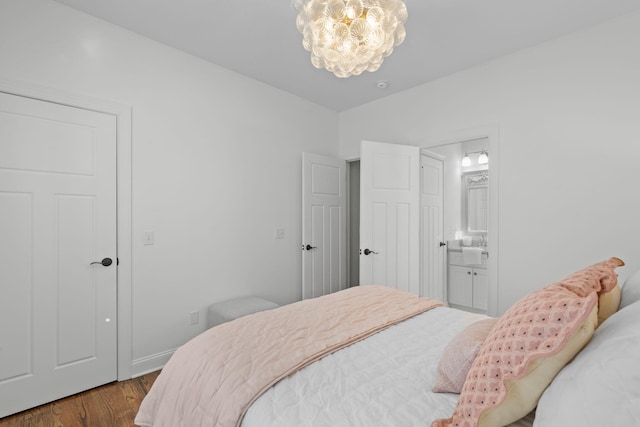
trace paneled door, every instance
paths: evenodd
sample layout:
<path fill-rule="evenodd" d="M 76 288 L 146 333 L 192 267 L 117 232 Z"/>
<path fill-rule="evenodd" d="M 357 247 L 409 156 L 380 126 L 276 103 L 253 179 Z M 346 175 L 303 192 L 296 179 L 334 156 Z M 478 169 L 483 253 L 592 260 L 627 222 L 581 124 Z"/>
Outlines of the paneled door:
<path fill-rule="evenodd" d="M 421 226 L 422 238 L 421 247 L 423 296 L 445 301 L 445 292 L 444 285 L 445 281 L 444 266 L 446 251 L 443 233 L 443 218 L 444 190 L 443 177 L 444 161 L 432 154 L 421 154 Z"/>
<path fill-rule="evenodd" d="M 361 145 L 360 242 L 360 285 L 379 284 L 393 287 L 420 295 L 420 147 L 363 141 Z"/>
<path fill-rule="evenodd" d="M 116 330 L 116 118 L 110 115 L 0 92 L 0 418 L 10 414 L 115 380 L 117 376 Z"/>
<path fill-rule="evenodd" d="M 303 269 L 302 293 L 304 298 L 312 298 L 345 289 L 346 281 L 346 161 L 309 153 L 303 153 L 302 159 L 303 215 L 302 245 Z"/>

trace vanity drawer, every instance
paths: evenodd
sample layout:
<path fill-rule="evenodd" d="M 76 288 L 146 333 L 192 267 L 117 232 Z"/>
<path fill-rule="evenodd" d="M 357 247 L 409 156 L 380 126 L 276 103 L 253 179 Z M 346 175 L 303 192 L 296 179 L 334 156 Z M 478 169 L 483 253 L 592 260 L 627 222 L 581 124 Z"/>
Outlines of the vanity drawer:
<path fill-rule="evenodd" d="M 463 257 L 462 252 L 453 251 L 449 251 L 448 254 L 449 259 L 448 260 L 450 265 L 457 265 L 462 266 L 467 265 L 463 261 Z M 482 263 L 477 265 L 472 266 L 482 268 L 487 268 L 487 254 L 483 252 L 482 257 Z"/>

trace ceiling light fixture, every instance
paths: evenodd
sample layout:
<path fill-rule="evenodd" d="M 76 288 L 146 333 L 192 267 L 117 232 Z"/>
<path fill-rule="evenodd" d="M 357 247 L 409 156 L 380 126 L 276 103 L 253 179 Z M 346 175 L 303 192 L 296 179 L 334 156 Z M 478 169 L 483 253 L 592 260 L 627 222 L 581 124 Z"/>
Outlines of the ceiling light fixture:
<path fill-rule="evenodd" d="M 294 0 L 294 6 L 298 13 L 296 21 L 297 28 L 303 36 L 303 47 L 311 53 L 311 62 L 317 68 L 325 68 L 338 77 L 345 78 L 367 71 L 374 72 L 380 67 L 384 59 L 392 53 L 395 46 L 399 45 L 405 40 L 406 32 L 404 25 L 408 16 L 406 4 L 401 0 Z"/>

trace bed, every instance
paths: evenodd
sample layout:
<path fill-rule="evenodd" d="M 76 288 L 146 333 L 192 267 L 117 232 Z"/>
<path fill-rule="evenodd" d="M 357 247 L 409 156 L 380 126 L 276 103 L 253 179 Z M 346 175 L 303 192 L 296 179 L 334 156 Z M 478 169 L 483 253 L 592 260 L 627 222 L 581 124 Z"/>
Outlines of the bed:
<path fill-rule="evenodd" d="M 135 422 L 144 427 L 218 426 L 266 427 L 309 426 L 496 426 L 500 425 L 545 427 L 566 426 L 640 425 L 640 302 L 640 271 L 619 287 L 614 269 L 623 264 L 616 257 L 588 267 L 527 296 L 498 319 L 446 307 L 439 303 L 384 287 L 368 286 L 301 302 L 244 317 L 210 329 L 181 347 L 167 364 L 143 402 Z M 528 346 L 560 342 L 559 348 L 527 351 L 538 356 L 521 360 L 523 374 L 517 378 L 501 371 L 496 388 L 497 402 L 486 401 L 491 392 L 478 393 L 472 377 L 497 372 L 492 363 L 515 364 L 523 357 L 520 349 L 515 360 L 505 353 L 496 361 L 495 353 L 504 331 L 539 308 L 544 309 L 549 301 L 557 306 L 568 327 L 554 317 L 551 327 L 530 327 L 529 334 L 539 330 L 541 337 L 529 339 Z M 436 392 L 446 374 L 461 377 L 462 382 Z M 467 332 L 485 323 L 489 325 L 480 340 L 472 340 Z M 328 326 L 317 335 L 312 331 L 318 312 Z M 537 384 L 541 371 L 550 371 L 548 383 Z M 262 375 L 274 365 L 280 365 L 274 374 Z M 325 337 L 342 334 L 339 344 Z M 301 341 L 307 341 L 312 347 L 308 352 Z M 376 294 L 375 304 L 368 294 Z M 364 303 L 353 310 L 356 301 Z M 279 361 L 290 358 L 286 365 Z"/>

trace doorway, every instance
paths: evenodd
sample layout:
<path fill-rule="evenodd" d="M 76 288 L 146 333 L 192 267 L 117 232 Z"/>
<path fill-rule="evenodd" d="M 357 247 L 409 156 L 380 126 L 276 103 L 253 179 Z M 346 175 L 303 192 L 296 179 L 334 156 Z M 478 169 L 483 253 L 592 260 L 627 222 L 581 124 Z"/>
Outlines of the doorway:
<path fill-rule="evenodd" d="M 461 229 L 462 201 L 460 194 L 462 187 L 460 177 L 463 169 L 460 163 L 466 151 L 460 154 L 463 150 L 478 151 L 472 146 L 480 141 L 486 145 L 490 159 L 490 164 L 487 205 L 490 212 L 488 219 L 486 239 L 486 246 L 491 255 L 487 259 L 488 286 L 487 315 L 498 316 L 498 227 L 499 213 L 498 209 L 499 169 L 499 130 L 497 126 L 483 126 L 476 128 L 470 128 L 428 141 L 421 145 L 423 150 L 436 152 L 441 151 L 451 151 L 457 153 L 458 161 L 453 161 L 457 166 L 445 168 L 444 177 L 445 182 L 450 182 L 446 186 L 444 194 L 443 221 L 443 241 L 456 240 L 457 232 Z M 348 187 L 348 234 L 348 275 L 351 285 L 356 284 L 359 254 L 359 239 L 355 237 L 359 229 L 359 185 L 354 184 L 359 181 L 360 160 L 354 160 L 347 163 L 349 180 Z M 446 301 L 446 274 L 443 283 L 444 298 Z M 455 157 L 450 154 L 444 153 L 450 158 Z M 443 267 L 447 272 L 446 263 Z M 481 153 L 475 153 L 476 157 Z"/>
<path fill-rule="evenodd" d="M 414 207 L 419 218 L 410 229 L 419 230 L 416 240 L 420 243 L 416 246 L 417 260 L 416 267 L 420 269 L 419 277 L 416 271 L 416 286 L 412 288 L 414 293 L 443 300 L 443 292 L 437 287 L 444 281 L 444 251 L 442 244 L 443 169 L 441 156 L 426 152 L 417 156 L 420 160 L 413 167 L 419 168 L 419 178 L 415 184 L 419 189 L 416 193 L 417 200 Z M 361 183 L 360 176 L 360 160 L 347 162 L 348 174 L 348 246 L 349 286 L 359 285 L 362 258 L 360 236 L 361 221 L 360 200 Z M 372 143 L 384 151 L 386 145 L 392 152 L 402 146 L 391 144 Z M 381 191 L 393 193 L 399 188 L 393 185 L 387 186 L 381 185 Z M 380 210 L 379 206 L 388 205 L 389 201 L 379 200 L 373 210 Z M 386 232 L 384 237 L 379 238 L 377 245 L 387 249 L 379 243 L 387 238 Z M 386 228 L 378 221 L 376 229 Z M 402 249 L 393 258 L 401 257 Z M 399 208 L 405 209 L 407 205 L 402 203 Z M 378 167 L 383 159 L 377 158 Z M 418 154 L 419 150 L 415 147 L 411 147 Z M 394 161 L 388 166 L 395 166 Z"/>
<path fill-rule="evenodd" d="M 444 162 L 444 179 L 445 193 L 444 208 L 445 214 L 444 219 L 445 241 L 461 240 L 462 236 L 470 235 L 479 237 L 484 234 L 488 238 L 485 224 L 484 231 L 476 231 L 476 227 L 469 227 L 468 218 L 465 214 L 465 206 L 464 187 L 462 177 L 466 174 L 476 173 L 482 171 L 489 171 L 489 163 L 483 164 L 478 164 L 479 153 L 490 153 L 488 138 L 481 138 L 472 140 L 457 142 L 428 148 L 427 150 L 440 156 Z M 466 166 L 462 166 L 462 161 L 467 153 L 471 163 Z"/>
<path fill-rule="evenodd" d="M 359 270 L 360 220 L 360 160 L 347 162 L 348 190 L 347 192 L 348 196 L 347 206 L 348 218 L 347 220 L 348 226 L 348 286 L 359 286 Z"/>

